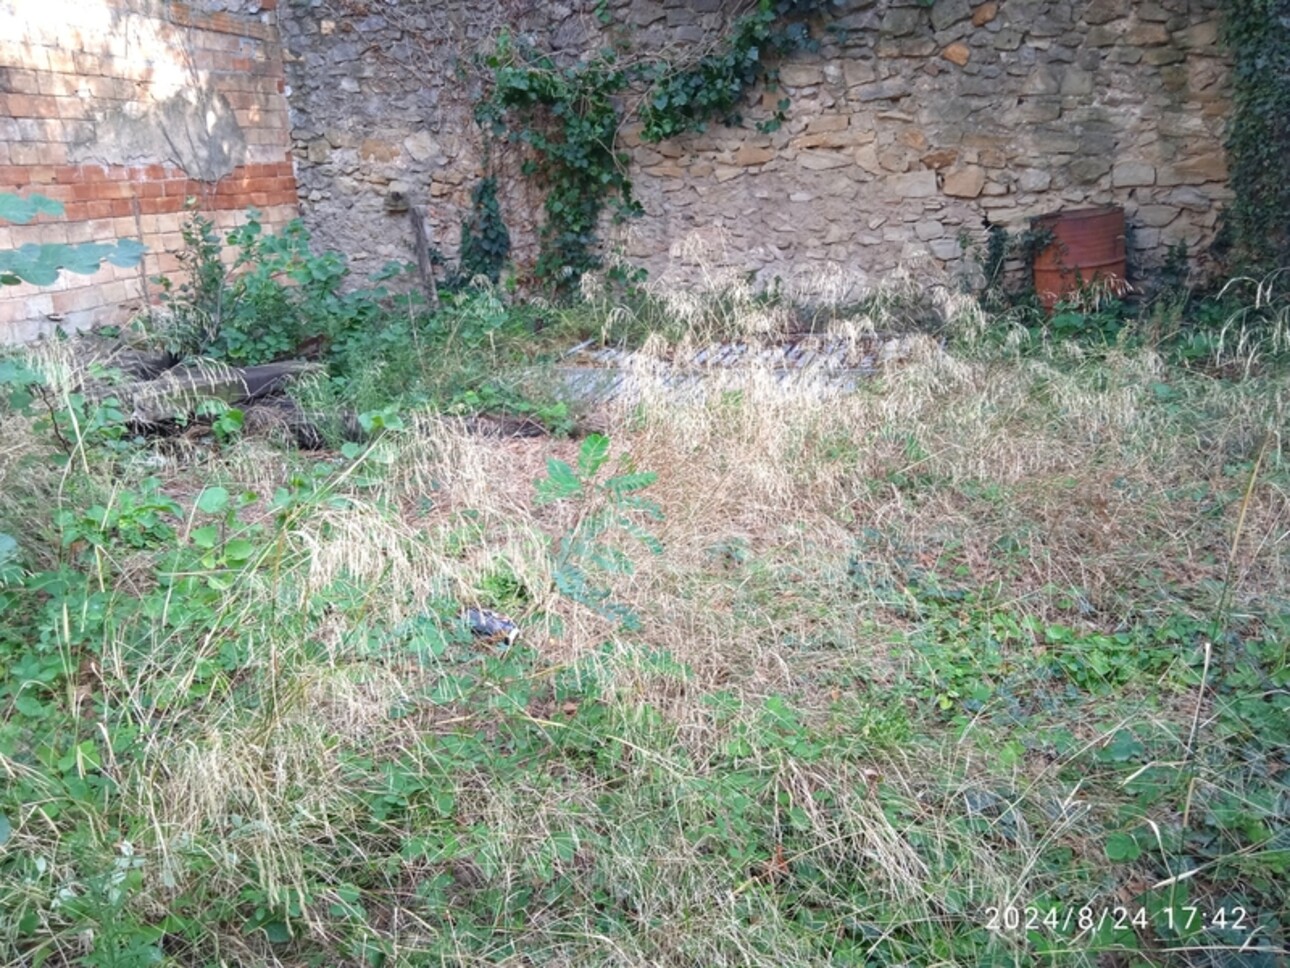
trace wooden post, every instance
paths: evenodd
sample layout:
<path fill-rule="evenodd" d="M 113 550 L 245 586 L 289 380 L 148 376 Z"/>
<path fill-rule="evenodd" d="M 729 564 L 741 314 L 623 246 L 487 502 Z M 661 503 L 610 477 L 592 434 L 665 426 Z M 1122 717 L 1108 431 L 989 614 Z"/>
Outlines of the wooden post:
<path fill-rule="evenodd" d="M 429 233 L 425 217 L 418 206 L 413 206 L 408 210 L 412 224 L 419 275 L 431 307 L 437 309 L 439 305 L 436 282 L 429 253 Z"/>

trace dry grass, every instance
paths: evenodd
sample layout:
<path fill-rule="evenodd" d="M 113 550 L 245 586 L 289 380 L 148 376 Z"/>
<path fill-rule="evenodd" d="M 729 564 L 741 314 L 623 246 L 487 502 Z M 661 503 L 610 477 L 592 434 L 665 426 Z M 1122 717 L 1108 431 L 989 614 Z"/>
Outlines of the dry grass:
<path fill-rule="evenodd" d="M 291 921 L 301 947 L 335 964 L 358 962 L 337 939 L 377 936 L 399 965 L 427 957 L 508 964 L 805 965 L 820 957 L 820 938 L 782 903 L 783 891 L 857 949 L 922 963 L 987 901 L 1007 906 L 1054 894 L 1069 877 L 1088 890 L 1108 877 L 1100 847 L 1115 806 L 1088 801 L 1068 769 L 1128 725 L 1184 745 L 1195 692 L 1182 672 L 1134 683 L 1081 729 L 1076 750 L 997 757 L 1008 734 L 987 718 L 950 730 L 908 684 L 920 613 L 904 608 L 928 577 L 984 594 L 1001 614 L 1102 633 L 1184 615 L 1204 621 L 1225 606 L 1238 621 L 1286 608 L 1290 500 L 1286 500 L 1285 374 L 1225 382 L 1181 371 L 1149 351 L 1114 351 L 1095 359 L 1066 346 L 1038 358 L 973 344 L 982 319 L 973 307 L 943 292 L 932 301 L 956 348 L 905 362 L 851 395 L 784 389 L 757 372 L 680 403 L 643 373 L 641 399 L 607 417 L 614 452 L 659 475 L 647 492 L 662 508 L 660 557 L 633 550 L 635 572 L 607 579 L 613 598 L 641 614 L 645 631 L 631 635 L 556 591 L 553 543 L 578 520 L 579 508 L 535 505 L 533 487 L 550 457 L 575 462 L 577 442 L 478 439 L 431 418 L 383 441 L 278 518 L 261 501 L 235 524 L 258 543 L 260 567 L 236 580 L 203 617 L 154 624 L 140 646 L 138 618 L 104 629 L 84 685 L 96 694 L 105 749 L 111 722 L 145 724 L 135 743 L 113 755 L 113 816 L 133 818 L 132 830 L 95 829 L 99 854 L 127 838 L 144 874 L 131 904 L 146 922 L 182 899 L 224 911 L 225 922 L 190 942 L 197 960 L 224 944 L 221 964 L 282 963 L 258 933 L 231 930 L 255 906 L 301 904 Z M 537 658 L 524 675 L 540 686 L 566 678 L 599 683 L 592 699 L 538 695 L 525 707 L 474 707 L 432 696 L 476 659 L 460 658 L 442 602 L 494 605 L 499 574 L 523 592 L 509 601 Z M 394 763 L 405 777 L 439 777 L 453 795 L 451 831 L 480 845 L 467 862 L 407 847 L 442 819 L 425 803 L 374 822 L 370 800 Z M 53 863 L 21 892 L 48 911 L 59 888 L 85 889 L 68 830 L 32 811 L 17 820 L 9 851 Z M 270 496 L 296 462 L 246 440 L 203 469 L 204 478 Z M 565 893 L 533 896 L 522 921 L 496 915 L 484 940 L 417 893 L 447 871 L 446 905 L 501 905 L 548 877 Z M 738 325 L 755 334 L 770 325 L 764 308 L 727 291 L 717 312 L 691 295 L 672 300 L 698 342 Z M 696 836 L 738 796 L 764 804 L 758 819 L 724 834 L 761 837 L 746 857 L 723 855 L 722 831 Z M 0 428 L 0 511 L 20 509 L 10 467 L 34 446 L 28 427 Z M 520 734 L 549 752 L 595 736 L 599 745 L 513 774 L 498 765 Z M 390 634 L 420 620 L 450 639 L 447 652 L 415 655 Z M 459 733 L 485 737 L 497 755 L 465 771 L 442 743 Z M 337 891 L 359 879 L 369 918 L 361 931 L 335 912 Z M 900 299 L 883 296 L 838 329 L 875 327 Z M 53 913 L 50 930 L 69 962 L 78 944 Z M 167 493 L 197 495 L 188 471 L 171 469 Z M 56 496 L 60 481 L 43 471 L 22 488 Z M 86 463 L 85 494 L 117 486 Z M 778 696 L 799 719 L 785 726 L 766 711 Z M 825 751 L 806 755 L 785 742 L 821 736 Z M 534 858 L 570 836 L 569 848 L 542 868 Z M 245 654 L 234 667 L 219 658 L 234 642 Z M 1254 356 L 1235 333 L 1223 351 Z M 1072 872 L 1053 866 L 1056 850 L 1070 853 Z M 5 757 L 11 778 L 26 768 Z"/>

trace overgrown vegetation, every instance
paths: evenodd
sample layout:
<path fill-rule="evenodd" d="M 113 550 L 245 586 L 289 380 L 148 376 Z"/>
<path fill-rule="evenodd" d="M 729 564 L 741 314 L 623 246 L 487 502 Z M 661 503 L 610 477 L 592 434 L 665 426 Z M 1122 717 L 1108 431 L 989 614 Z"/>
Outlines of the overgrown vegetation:
<path fill-rule="evenodd" d="M 497 284 L 510 256 L 511 244 L 509 232 L 502 217 L 497 196 L 497 183 L 495 177 L 485 177 L 472 191 L 472 207 L 470 217 L 462 223 L 459 279 L 453 281 L 457 288 L 481 276 L 493 284 Z"/>
<path fill-rule="evenodd" d="M 1224 6 L 1224 37 L 1232 55 L 1233 115 L 1228 130 L 1230 181 L 1235 197 L 1225 216 L 1237 258 L 1249 271 L 1259 274 L 1290 265 L 1290 185 L 1284 177 L 1285 158 L 1290 157 L 1290 10 L 1284 0 L 1234 0 Z"/>
<path fill-rule="evenodd" d="M 759 296 L 735 281 L 712 293 L 583 287 L 584 300 L 566 309 L 515 304 L 496 286 L 448 293 L 439 312 L 386 288 L 340 295 L 341 264 L 309 255 L 297 236 L 238 229 L 244 272 L 171 288 L 174 322 L 215 320 L 192 351 L 272 355 L 278 343 L 324 333 L 330 378 L 311 391 L 361 408 L 367 440 L 313 456 L 275 449 L 227 424 L 222 447 L 187 463 L 132 435 L 110 400 L 87 404 L 71 343 L 49 342 L 0 369 L 0 772 L 0 950 L 12 964 L 709 964 L 1275 964 L 1286 955 L 1290 585 L 1287 572 L 1286 305 L 1274 278 L 1210 308 L 1202 344 L 1181 314 L 1133 314 L 1093 292 L 1064 304 L 1051 319 L 1015 307 L 992 314 L 946 287 L 894 281 L 843 304 L 798 291 Z M 436 414 L 523 385 L 538 348 L 606 334 L 638 344 L 663 331 L 674 346 L 762 336 L 810 304 L 812 328 L 852 339 L 873 331 L 934 332 L 916 353 L 847 393 L 732 371 L 684 399 L 650 373 L 600 417 L 608 436 L 499 443 Z M 471 638 L 471 608 L 506 610 L 522 628 L 514 646 Z M 280 335 L 247 325 L 261 302 L 283 319 Z"/>

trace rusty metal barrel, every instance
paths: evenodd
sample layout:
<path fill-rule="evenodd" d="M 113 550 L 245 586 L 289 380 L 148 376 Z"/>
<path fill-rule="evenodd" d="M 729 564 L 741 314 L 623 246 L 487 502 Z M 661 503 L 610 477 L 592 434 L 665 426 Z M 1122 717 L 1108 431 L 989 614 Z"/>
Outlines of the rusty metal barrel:
<path fill-rule="evenodd" d="M 1033 267 L 1035 289 L 1045 309 L 1051 310 L 1058 300 L 1095 281 L 1106 282 L 1118 292 L 1124 287 L 1126 279 L 1125 217 L 1123 209 L 1117 205 L 1054 212 L 1032 219 L 1034 231 L 1051 233 L 1051 241 L 1035 254 Z"/>

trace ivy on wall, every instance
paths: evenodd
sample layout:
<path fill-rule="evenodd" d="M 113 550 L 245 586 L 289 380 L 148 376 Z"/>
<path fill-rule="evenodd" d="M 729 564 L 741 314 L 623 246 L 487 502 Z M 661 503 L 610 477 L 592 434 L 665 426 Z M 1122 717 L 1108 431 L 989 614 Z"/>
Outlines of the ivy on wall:
<path fill-rule="evenodd" d="M 460 251 L 460 271 L 467 281 L 478 275 L 486 276 L 493 283 L 497 282 L 511 250 L 510 234 L 502 218 L 496 193 L 498 184 L 493 176 L 481 179 L 472 192 L 472 206 L 470 216 L 462 221 Z"/>
<path fill-rule="evenodd" d="M 621 118 L 614 98 L 627 86 L 627 74 L 616 66 L 612 54 L 562 70 L 547 56 L 537 56 L 516 46 L 504 33 L 487 65 L 494 71 L 492 93 L 477 106 L 476 117 L 487 132 L 522 142 L 533 148 L 533 159 L 526 163 L 525 174 L 538 176 L 546 190 L 540 255 L 534 273 L 560 290 L 599 264 L 595 252 L 600 214 L 612 202 L 624 215 L 637 211 L 627 174 L 627 158 L 614 150 L 615 140 Z M 508 117 L 520 122 L 513 127 L 505 124 Z"/>
<path fill-rule="evenodd" d="M 1228 227 L 1238 260 L 1254 271 L 1290 266 L 1290 0 L 1227 0 L 1223 34 L 1233 56 L 1232 84 L 1234 110 L 1227 138 L 1230 180 L 1235 197 L 1228 214 Z"/>
<path fill-rule="evenodd" d="M 819 45 L 812 39 L 804 18 L 838 4 L 839 0 L 763 0 L 755 10 L 736 21 L 727 42 L 686 69 L 674 70 L 664 63 L 656 66 L 641 115 L 643 139 L 654 142 L 692 130 L 701 130 L 712 118 L 738 123 L 738 108 L 750 88 L 761 82 L 776 83 L 777 76 L 772 60 L 800 49 L 814 49 Z M 758 127 L 765 132 L 777 129 L 790 102 L 780 98 L 774 118 Z"/>
<path fill-rule="evenodd" d="M 776 82 L 775 60 L 794 51 L 814 47 L 806 19 L 839 4 L 841 0 L 761 0 L 751 12 L 738 19 L 719 48 L 682 69 L 661 60 L 624 69 L 612 52 L 570 67 L 559 68 L 551 58 L 523 49 L 504 34 L 486 65 L 492 70 L 491 93 L 477 106 L 476 118 L 489 134 L 528 144 L 534 152 L 525 172 L 537 177 L 546 189 L 545 218 L 535 275 L 558 290 L 568 288 L 586 271 L 599 266 L 597 228 L 607 205 L 621 217 L 640 213 L 627 174 L 628 156 L 615 150 L 616 137 L 624 120 L 620 97 L 633 85 L 645 87 L 639 118 L 644 140 L 655 142 L 690 131 L 702 130 L 713 119 L 737 124 L 739 106 L 754 84 Z M 774 116 L 759 127 L 767 132 L 779 126 L 790 103 L 781 98 Z"/>

